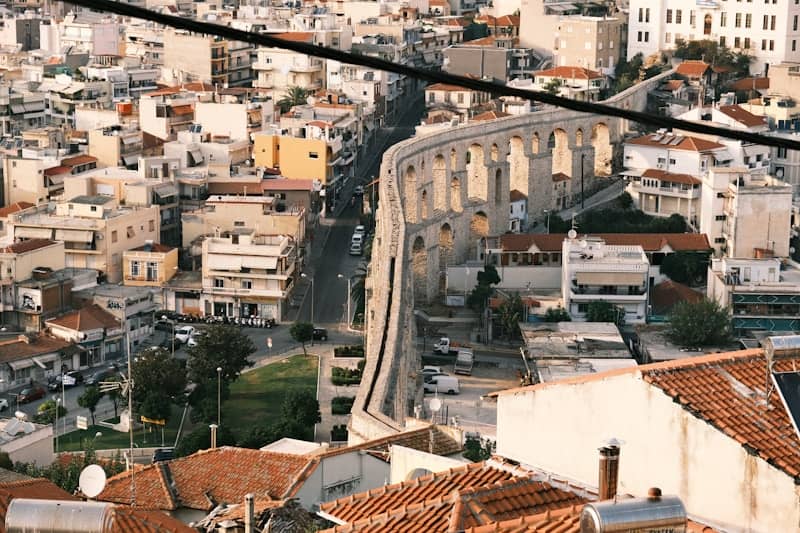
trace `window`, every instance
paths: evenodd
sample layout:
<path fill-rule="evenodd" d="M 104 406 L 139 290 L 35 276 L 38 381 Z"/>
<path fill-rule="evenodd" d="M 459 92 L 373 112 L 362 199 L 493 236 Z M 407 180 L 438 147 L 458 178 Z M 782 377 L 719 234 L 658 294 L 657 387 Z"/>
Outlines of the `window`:
<path fill-rule="evenodd" d="M 577 305 L 578 313 L 587 313 L 588 311 L 588 304 L 586 303 L 580 303 Z"/>
<path fill-rule="evenodd" d="M 234 226 L 237 227 L 244 227 L 245 225 L 245 221 L 234 221 Z"/>
<path fill-rule="evenodd" d="M 148 227 L 149 225 L 149 232 L 154 232 L 155 230 L 155 221 L 153 220 L 149 220 Z"/>
<path fill-rule="evenodd" d="M 642 37 L 643 33 L 640 31 L 638 31 L 637 34 L 637 40 L 638 42 L 642 42 Z"/>
<path fill-rule="evenodd" d="M 128 238 L 131 238 L 135 236 L 135 231 L 132 226 L 128 226 L 126 229 L 126 233 Z"/>
<path fill-rule="evenodd" d="M 725 36 L 720 36 L 719 45 L 721 46 L 725 46 L 726 44 L 726 40 Z"/>
<path fill-rule="evenodd" d="M 308 157 L 312 159 L 318 159 L 319 157 L 318 153 L 316 152 L 309 152 Z"/>
<path fill-rule="evenodd" d="M 241 282 L 241 288 L 244 289 L 252 289 L 252 280 L 247 279 L 243 279 Z"/>
<path fill-rule="evenodd" d="M 113 230 L 111 233 L 111 239 L 112 243 L 116 243 L 118 240 L 118 234 L 117 230 Z"/>
<path fill-rule="evenodd" d="M 638 13 L 638 22 L 644 22 L 644 10 L 643 8 L 639 8 Z"/>
<path fill-rule="evenodd" d="M 612 40 L 610 41 L 609 42 L 609 49 L 613 49 L 614 47 L 614 41 Z"/>
<path fill-rule="evenodd" d="M 793 31 L 797 31 L 798 27 L 798 15 L 794 15 L 793 20 Z"/>
<path fill-rule="evenodd" d="M 97 206 L 90 206 L 90 211 L 92 212 L 96 212 L 97 210 Z"/>
<path fill-rule="evenodd" d="M 647 32 L 644 32 L 644 42 L 649 42 L 649 31 L 645 31 Z"/>
<path fill-rule="evenodd" d="M 214 287 L 217 288 L 223 288 L 224 286 L 224 279 L 222 278 L 215 278 L 214 281 Z"/>
<path fill-rule="evenodd" d="M 434 103 L 435 101 L 435 94 L 432 92 L 430 92 L 428 98 L 428 102 L 430 103 Z"/>
<path fill-rule="evenodd" d="M 457 100 L 459 104 L 463 104 L 464 102 L 464 93 L 459 92 L 457 96 Z"/>
<path fill-rule="evenodd" d="M 722 12 L 720 15 L 720 27 L 726 27 L 727 23 L 727 14 L 726 12 Z"/>
<path fill-rule="evenodd" d="M 648 23 L 650 22 L 650 8 L 646 8 L 645 13 L 645 22 Z M 587 27 L 587 31 L 588 33 L 588 29 Z"/>
<path fill-rule="evenodd" d="M 750 47 L 750 38 L 746 37 L 744 40 L 744 47 L 745 49 L 749 49 Z"/>
<path fill-rule="evenodd" d="M 768 15 L 764 15 L 763 18 L 762 30 L 767 30 L 769 26 L 769 17 Z"/>
<path fill-rule="evenodd" d="M 740 37 L 735 37 L 734 40 L 734 48 L 741 48 Z"/>
<path fill-rule="evenodd" d="M 767 41 L 766 39 L 762 39 L 761 48 L 761 50 L 766 50 L 767 48 Z"/>
<path fill-rule="evenodd" d="M 146 281 L 154 281 L 158 280 L 158 262 L 147 262 L 146 269 Z"/>
<path fill-rule="evenodd" d="M 786 158 L 787 154 L 787 149 L 784 147 L 778 147 L 777 150 L 777 157 L 780 158 Z"/>
<path fill-rule="evenodd" d="M 696 25 L 696 14 L 694 10 L 691 10 L 690 13 L 690 26 L 693 27 Z"/>
<path fill-rule="evenodd" d="M 714 239 L 714 242 L 717 244 L 722 244 L 726 242 L 725 238 L 723 237 L 718 237 Z"/>
<path fill-rule="evenodd" d="M 671 165 L 675 165 L 676 164 L 676 160 L 674 158 L 670 158 L 669 161 L 669 162 Z"/>
<path fill-rule="evenodd" d="M 776 16 L 774 15 L 772 15 L 770 21 L 770 28 L 771 30 L 775 30 L 776 28 Z"/>
<path fill-rule="evenodd" d="M 666 14 L 666 23 L 672 23 L 673 16 L 673 12 L 672 9 L 667 9 Z"/>
<path fill-rule="evenodd" d="M 677 11 L 676 9 L 675 16 L 676 24 L 681 24 L 682 20 L 682 10 L 678 9 Z"/>
<path fill-rule="evenodd" d="M 715 220 L 718 221 L 725 221 L 726 219 L 726 215 L 717 215 L 716 217 L 715 215 Z"/>
<path fill-rule="evenodd" d="M 670 34 L 669 32 L 665 34 L 665 43 L 671 43 L 671 32 Z"/>
<path fill-rule="evenodd" d="M 742 14 L 740 13 L 736 13 L 735 16 L 735 26 L 736 28 L 740 28 L 741 26 L 742 18 Z"/>
<path fill-rule="evenodd" d="M 745 18 L 745 28 L 751 28 L 752 22 L 752 15 L 748 13 Z"/>
<path fill-rule="evenodd" d="M 130 263 L 130 267 L 131 277 L 138 277 L 140 274 L 140 262 L 138 261 L 131 261 Z"/>
<path fill-rule="evenodd" d="M 774 50 L 774 40 L 770 40 L 769 43 L 769 50 L 772 51 Z"/>

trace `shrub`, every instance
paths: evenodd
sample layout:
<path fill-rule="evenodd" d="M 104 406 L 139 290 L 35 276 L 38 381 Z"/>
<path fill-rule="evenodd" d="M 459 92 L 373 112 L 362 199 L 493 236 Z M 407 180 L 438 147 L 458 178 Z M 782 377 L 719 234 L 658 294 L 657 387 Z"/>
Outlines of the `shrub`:
<path fill-rule="evenodd" d="M 350 413 L 353 404 L 355 399 L 354 397 L 344 396 L 337 396 L 332 399 L 331 403 L 332 415 L 345 415 Z"/>
<path fill-rule="evenodd" d="M 473 462 L 483 461 L 489 459 L 494 452 L 495 448 L 495 443 L 488 439 L 481 439 L 480 437 L 468 436 L 465 441 L 463 455 L 467 459 Z"/>
<path fill-rule="evenodd" d="M 338 347 L 334 348 L 334 357 L 364 357 L 364 345 L 352 345 L 350 346 L 346 346 Z"/>
<path fill-rule="evenodd" d="M 332 381 L 334 385 L 350 385 L 359 384 L 361 380 L 361 370 L 341 367 L 332 367 Z"/>
<path fill-rule="evenodd" d="M 348 433 L 346 425 L 342 424 L 343 425 L 334 425 L 331 431 L 331 441 L 336 441 L 340 442 L 348 440 Z"/>

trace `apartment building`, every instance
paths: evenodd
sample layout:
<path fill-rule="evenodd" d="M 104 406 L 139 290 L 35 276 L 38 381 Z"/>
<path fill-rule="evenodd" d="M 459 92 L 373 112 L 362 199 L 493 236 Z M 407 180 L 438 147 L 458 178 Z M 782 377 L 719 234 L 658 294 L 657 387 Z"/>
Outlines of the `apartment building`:
<path fill-rule="evenodd" d="M 216 135 L 204 131 L 202 126 L 198 124 L 193 124 L 188 131 L 181 131 L 176 134 L 176 140 L 164 144 L 164 157 L 179 160 L 181 168 L 195 167 L 202 165 L 215 166 L 220 169 L 227 166 L 243 164 L 251 155 L 250 142 L 248 138 L 234 139 L 228 136 Z M 230 169 L 224 172 L 230 173 Z"/>
<path fill-rule="evenodd" d="M 143 245 L 123 252 L 123 265 L 124 285 L 131 286 L 141 286 L 162 287 L 174 277 L 178 270 L 178 248 L 167 246 L 157 243 L 147 243 Z"/>
<path fill-rule="evenodd" d="M 613 74 L 614 70 L 620 59 L 625 57 L 624 39 L 625 23 L 623 19 L 612 16 L 571 16 L 561 18 L 556 25 L 555 40 L 552 50 L 553 58 L 553 64 L 557 66 L 577 66 L 600 71 L 607 74 Z"/>
<path fill-rule="evenodd" d="M 113 126 L 104 128 L 88 131 L 88 139 L 89 143 L 88 154 L 96 158 L 99 165 L 114 167 L 120 166 L 129 168 L 137 165 L 143 151 L 143 134 L 141 130 L 132 128 L 124 129 L 120 126 Z"/>
<path fill-rule="evenodd" d="M 201 132 L 205 132 L 218 137 L 227 137 L 234 141 L 250 140 L 252 134 L 262 130 L 272 120 L 273 106 L 271 101 L 262 103 L 241 103 L 234 102 L 196 102 L 195 107 L 195 124 L 201 126 Z"/>
<path fill-rule="evenodd" d="M 146 24 L 135 24 L 134 20 L 125 26 L 125 54 L 127 57 L 139 59 L 143 65 L 158 67 L 164 65 L 164 37 L 162 32 Z"/>
<path fill-rule="evenodd" d="M 240 229 L 219 237 L 207 237 L 202 242 L 203 288 L 201 303 L 204 314 L 281 319 L 287 310 L 292 290 L 297 259 L 297 247 L 294 239 L 286 235 L 263 235 L 251 229 Z"/>
<path fill-rule="evenodd" d="M 27 332 L 39 332 L 44 328 L 46 320 L 72 310 L 74 290 L 91 287 L 97 285 L 98 271 L 91 269 L 64 268 L 59 270 L 54 270 L 44 267 L 32 269 L 31 277 L 16 281 L 14 285 L 15 297 L 13 311 L 4 308 L 3 318 L 6 323 L 13 324 Z"/>
<path fill-rule="evenodd" d="M 731 311 L 734 333 L 738 336 L 746 336 L 754 332 L 800 332 L 800 272 L 797 268 L 784 266 L 779 258 L 736 258 L 725 257 L 711 260 L 708 272 L 707 296 Z"/>
<path fill-rule="evenodd" d="M 565 30 L 569 27 L 563 25 L 572 23 L 574 34 L 577 27 L 582 28 L 586 37 L 590 37 L 591 33 L 586 33 L 587 29 L 592 30 L 595 26 L 591 20 L 582 21 L 582 17 L 604 17 L 614 15 L 611 11 L 611 6 L 593 3 L 583 0 L 568 3 L 556 2 L 551 2 L 544 0 L 521 0 L 519 7 L 520 11 L 520 31 L 519 36 L 522 46 L 531 48 L 542 57 L 554 57 L 560 36 L 565 33 L 558 29 L 561 25 Z M 599 37 L 607 35 L 604 25 L 598 22 L 595 35 Z M 613 49 L 620 48 L 625 51 L 624 42 L 614 42 Z M 587 39 L 575 42 L 575 47 L 585 47 L 584 43 Z M 592 46 L 592 50 L 585 50 L 591 57 L 599 46 Z M 611 43 L 604 43 L 604 51 L 611 50 Z M 574 47 L 561 47 L 566 49 L 565 53 L 572 53 Z M 595 69 L 600 68 L 593 64 L 587 64 L 586 67 Z M 604 32 L 600 35 L 599 30 L 600 26 L 604 27 Z"/>
<path fill-rule="evenodd" d="M 16 301 L 16 291 L 15 282 L 30 279 L 35 269 L 40 268 L 48 268 L 52 270 L 59 270 L 65 268 L 64 249 L 64 243 L 45 239 L 32 239 L 7 245 L 0 249 L 0 310 L 4 313 L 14 312 Z"/>
<path fill-rule="evenodd" d="M 490 98 L 489 93 L 478 91 L 474 91 L 458 86 L 441 83 L 437 83 L 425 87 L 425 103 L 427 111 L 429 117 L 439 109 L 452 112 L 457 116 L 466 119 L 471 117 L 484 111 L 483 106 L 489 102 Z"/>
<path fill-rule="evenodd" d="M 534 90 L 545 91 L 551 87 L 555 87 L 558 95 L 581 101 L 597 101 L 601 99 L 601 91 L 607 88 L 606 76 L 600 72 L 577 66 L 559 66 L 546 70 L 533 72 Z"/>
<path fill-rule="evenodd" d="M 277 48 L 262 48 L 257 49 L 257 59 L 252 67 L 254 72 L 253 86 L 267 91 L 274 101 L 280 100 L 286 93 L 289 87 L 299 87 L 308 92 L 313 92 L 324 87 L 325 79 L 325 63 L 322 59 L 288 50 Z M 310 44 L 314 42 L 315 33 L 310 31 L 299 31 L 275 34 L 276 38 L 297 42 L 304 42 Z"/>
<path fill-rule="evenodd" d="M 80 196 L 52 206 L 45 204 L 12 214 L 9 219 L 9 235 L 13 235 L 15 240 L 40 239 L 51 239 L 64 242 L 66 267 L 94 269 L 101 272 L 110 283 L 122 282 L 122 253 L 126 250 L 142 245 L 147 241 L 158 241 L 160 230 L 159 207 L 120 207 L 113 197 L 102 195 Z"/>
<path fill-rule="evenodd" d="M 196 93 L 185 91 L 178 87 L 170 87 L 153 92 L 144 94 L 139 101 L 139 124 L 142 131 L 163 140 L 169 140 L 174 139 L 178 132 L 188 130 L 194 120 L 194 106 L 197 100 Z"/>
<path fill-rule="evenodd" d="M 600 301 L 608 302 L 618 309 L 626 323 L 645 323 L 647 314 L 648 282 L 649 263 L 642 247 L 638 245 L 610 245 L 601 239 L 589 237 L 578 238 L 567 236 L 562 245 L 562 270 L 561 293 L 564 308 L 568 311 L 574 320 L 585 320 L 590 303 Z"/>
<path fill-rule="evenodd" d="M 628 58 L 640 52 L 646 57 L 657 52 L 673 49 L 677 40 L 713 40 L 738 52 L 746 53 L 754 57 L 750 70 L 754 73 L 765 73 L 769 66 L 787 61 L 800 62 L 800 51 L 797 46 L 800 39 L 800 28 L 797 21 L 800 16 L 800 6 L 789 0 L 775 0 L 771 2 L 704 2 L 699 4 L 693 0 L 657 0 L 655 4 L 645 0 L 633 0 L 629 3 L 628 40 Z"/>
<path fill-rule="evenodd" d="M 81 359 L 79 367 L 83 368 L 97 366 L 125 356 L 125 342 L 123 325 L 113 314 L 96 304 L 91 304 L 58 317 L 46 320 L 45 325 L 50 335 L 58 339 L 73 343 L 81 350 Z"/>
<path fill-rule="evenodd" d="M 18 14 L 6 13 L 2 18 L 2 25 L 0 25 L 0 45 L 15 47 L 19 46 L 20 51 L 24 52 L 41 49 L 40 27 L 45 19 L 33 11 L 29 11 L 22 14 Z"/>
<path fill-rule="evenodd" d="M 106 65 L 89 65 L 87 69 L 87 78 L 95 78 L 109 82 L 112 93 L 112 102 L 126 102 L 132 99 L 138 99 L 141 95 L 158 89 L 157 82 L 160 78 L 160 70 L 152 67 L 132 68 L 116 65 L 112 66 Z"/>
<path fill-rule="evenodd" d="M 624 176 L 637 176 L 636 170 L 643 172 L 647 169 L 655 169 L 678 174 L 686 174 L 692 176 L 702 176 L 709 168 L 729 164 L 733 161 L 733 157 L 724 145 L 719 142 L 709 140 L 699 137 L 674 134 L 662 130 L 657 133 L 638 137 L 627 141 L 624 147 Z"/>
<path fill-rule="evenodd" d="M 44 126 L 46 122 L 45 103 L 45 95 L 39 92 L 25 91 L 20 91 L 7 86 L 0 86 L 0 135 L 5 136 L 15 136 L 26 130 Z"/>
<path fill-rule="evenodd" d="M 702 180 L 691 175 L 669 172 L 660 169 L 648 168 L 639 176 L 632 176 L 626 188 L 636 206 L 649 215 L 668 217 L 674 214 L 681 214 L 693 227 L 698 227 L 701 204 L 701 192 Z"/>
<path fill-rule="evenodd" d="M 472 76 L 478 76 L 483 79 L 490 78 L 499 82 L 507 82 L 513 79 L 530 77 L 532 73 L 539 64 L 541 59 L 530 49 L 520 46 L 518 37 L 500 36 L 492 36 L 484 38 L 462 42 L 446 48 L 443 53 L 443 67 L 447 72 L 459 75 Z"/>
<path fill-rule="evenodd" d="M 113 92 L 109 81 L 100 80 L 74 81 L 70 76 L 59 74 L 53 79 L 46 79 L 37 87 L 37 91 L 45 94 L 45 115 L 47 123 L 55 125 L 65 125 L 74 128 L 76 123 L 75 117 L 76 109 L 85 106 L 100 109 L 110 109 L 112 102 Z"/>
<path fill-rule="evenodd" d="M 228 41 L 219 37 L 198 35 L 181 30 L 166 29 L 163 34 L 164 58 L 164 67 L 168 75 L 167 78 L 177 83 L 196 81 L 221 86 L 237 86 L 247 84 L 251 82 L 249 53 L 252 48 L 247 44 Z"/>
<path fill-rule="evenodd" d="M 789 253 L 789 243 L 791 227 L 792 189 L 789 184 L 767 175 L 752 175 L 745 166 L 725 168 L 712 168 L 703 177 L 701 204 L 700 232 L 707 234 L 717 257 L 723 256 L 735 258 L 788 257 Z"/>

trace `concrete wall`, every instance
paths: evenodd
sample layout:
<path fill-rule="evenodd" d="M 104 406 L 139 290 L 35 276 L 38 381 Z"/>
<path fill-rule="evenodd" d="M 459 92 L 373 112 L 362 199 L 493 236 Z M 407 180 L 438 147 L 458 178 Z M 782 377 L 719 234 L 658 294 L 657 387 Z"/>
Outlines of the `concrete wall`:
<path fill-rule="evenodd" d="M 592 131 L 606 136 L 612 144 L 618 144 L 628 128 L 627 120 L 582 114 L 564 110 L 547 110 L 531 114 L 507 117 L 487 123 L 462 125 L 439 134 L 410 139 L 392 147 L 384 154 L 380 176 L 380 204 L 378 209 L 372 259 L 366 284 L 367 299 L 366 328 L 368 356 L 363 380 L 353 408 L 349 428 L 350 441 L 357 442 L 380 437 L 402 429 L 404 417 L 412 414 L 417 392 L 416 380 L 408 379 L 418 365 L 415 346 L 416 331 L 412 314 L 415 305 L 433 300 L 439 293 L 439 282 L 444 264 L 457 264 L 476 252 L 480 234 L 489 235 L 504 233 L 508 225 L 510 186 L 527 194 L 529 217 L 536 218 L 551 204 L 553 157 L 547 147 L 551 133 L 561 139 L 554 152 L 565 154 L 566 160 L 556 162 L 575 176 L 580 175 L 581 153 L 593 161 Z M 628 109 L 645 110 L 648 92 L 671 74 L 671 70 L 621 93 L 605 103 Z M 473 219 L 481 223 L 471 230 Z M 455 178 L 460 187 L 451 187 Z M 584 139 L 581 146 L 576 144 L 578 138 Z M 518 151 L 510 158 L 511 149 Z"/>
<path fill-rule="evenodd" d="M 594 486 L 598 483 L 597 448 L 609 437 L 623 441 L 619 474 L 619 493 L 644 494 L 652 486 L 659 486 L 665 494 L 676 494 L 681 498 L 690 515 L 728 531 L 748 531 L 757 532 L 796 531 L 800 515 L 800 502 L 792 479 L 776 468 L 748 453 L 739 443 L 685 410 L 659 389 L 644 382 L 638 372 L 578 383 L 542 387 L 535 390 L 501 395 L 498 399 L 497 454 Z M 557 427 L 559 431 L 537 431 L 532 428 Z"/>
<path fill-rule="evenodd" d="M 468 462 L 463 459 L 457 459 L 445 457 L 397 445 L 391 446 L 390 474 L 389 483 L 393 484 L 408 480 L 425 471 L 433 473 L 462 466 Z"/>

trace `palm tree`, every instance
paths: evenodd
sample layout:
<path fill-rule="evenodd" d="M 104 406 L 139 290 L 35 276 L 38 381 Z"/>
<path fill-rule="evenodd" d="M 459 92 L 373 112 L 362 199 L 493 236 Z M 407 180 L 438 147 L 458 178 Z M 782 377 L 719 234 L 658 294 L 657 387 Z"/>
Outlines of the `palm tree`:
<path fill-rule="evenodd" d="M 292 86 L 287 88 L 287 92 L 277 103 L 282 113 L 288 112 L 292 107 L 306 103 L 306 99 L 308 95 L 307 91 L 301 87 L 297 86 Z"/>
<path fill-rule="evenodd" d="M 361 305 L 365 303 L 365 281 L 367 273 L 368 263 L 362 260 L 354 270 L 351 287 L 351 295 L 354 306 L 357 310 Z"/>

